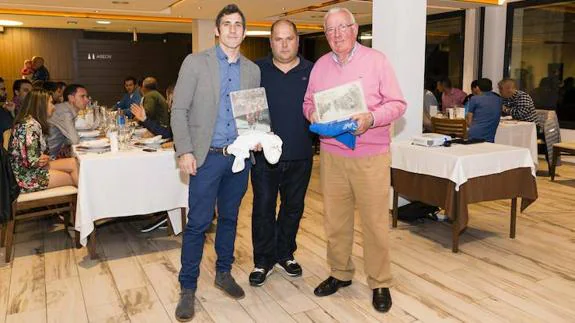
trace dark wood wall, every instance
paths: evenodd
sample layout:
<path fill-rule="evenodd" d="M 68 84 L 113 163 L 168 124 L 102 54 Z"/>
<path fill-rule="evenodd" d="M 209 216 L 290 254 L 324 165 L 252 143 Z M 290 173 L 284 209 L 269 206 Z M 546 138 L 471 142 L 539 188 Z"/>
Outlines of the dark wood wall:
<path fill-rule="evenodd" d="M 123 93 L 123 80 L 128 76 L 133 76 L 139 79 L 149 76 L 153 76 L 158 80 L 160 91 L 164 94 L 164 89 L 170 84 L 176 82 L 180 65 L 186 55 L 191 52 L 189 44 L 184 41 L 148 42 L 140 42 L 134 43 L 130 41 L 114 40 L 78 39 L 76 42 L 75 57 L 77 82 L 86 86 L 91 96 L 102 104 L 109 106 L 120 100 Z"/>
<path fill-rule="evenodd" d="M 133 76 L 139 79 L 148 76 L 157 77 L 161 91 L 177 80 L 177 74 L 184 57 L 191 52 L 192 34 L 139 34 L 137 43 L 132 42 L 132 33 L 87 32 L 78 30 L 40 29 L 24 28 L 6 28 L 0 35 L 0 77 L 4 78 L 10 94 L 12 82 L 20 77 L 20 73 L 24 60 L 36 56 L 44 56 L 52 80 L 79 83 L 86 86 L 90 95 L 101 104 L 111 106 L 123 96 L 123 81 L 126 76 Z M 245 38 L 240 51 L 248 58 L 254 60 L 268 55 L 270 51 L 268 38 Z"/>
<path fill-rule="evenodd" d="M 40 29 L 18 28 L 5 28 L 3 33 L 0 33 L 0 77 L 4 78 L 11 98 L 13 80 L 21 78 L 20 73 L 25 59 L 29 59 L 33 56 L 43 56 L 53 79 L 69 82 L 74 81 L 73 57 L 75 40 L 82 37 L 82 31 L 74 30 Z"/>
<path fill-rule="evenodd" d="M 269 38 L 265 37 L 266 38 L 248 37 L 242 42 L 241 49 L 242 54 L 251 60 L 256 60 L 265 57 L 271 53 L 271 49 L 269 43 Z"/>

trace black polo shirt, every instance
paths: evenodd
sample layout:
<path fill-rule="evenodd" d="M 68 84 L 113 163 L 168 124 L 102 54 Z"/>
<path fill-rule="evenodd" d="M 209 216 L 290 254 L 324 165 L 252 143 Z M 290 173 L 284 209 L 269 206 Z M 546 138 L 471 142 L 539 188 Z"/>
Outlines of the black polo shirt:
<path fill-rule="evenodd" d="M 283 143 L 280 161 L 297 160 L 312 158 L 313 154 L 312 143 L 312 135 L 309 131 L 309 123 L 303 114 L 303 103 L 309 80 L 309 76 L 314 65 L 300 56 L 300 63 L 295 67 L 286 73 L 283 72 L 274 65 L 271 56 L 255 62 L 261 69 L 261 86 L 265 88 L 270 112 L 271 124 L 272 131 L 282 139 Z"/>

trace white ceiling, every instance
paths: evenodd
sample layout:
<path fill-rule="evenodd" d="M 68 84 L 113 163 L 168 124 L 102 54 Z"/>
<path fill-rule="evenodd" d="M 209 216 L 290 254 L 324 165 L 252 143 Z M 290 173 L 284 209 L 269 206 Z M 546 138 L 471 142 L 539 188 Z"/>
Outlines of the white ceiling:
<path fill-rule="evenodd" d="M 0 0 L 0 19 L 18 20 L 24 23 L 23 27 L 81 29 L 87 30 L 123 32 L 132 31 L 134 27 L 140 32 L 149 33 L 191 33 L 190 19 L 214 19 L 220 9 L 231 1 L 228 0 L 67 0 Z M 267 30 L 269 23 L 280 17 L 285 17 L 298 23 L 301 32 L 317 32 L 322 23 L 323 15 L 331 6 L 344 6 L 351 10 L 360 24 L 371 24 L 371 12 L 372 2 L 368 0 L 349 0 L 328 6 L 314 7 L 327 0 L 235 0 L 245 14 L 248 21 L 248 29 L 257 30 Z M 480 4 L 457 1 L 441 0 L 428 0 L 428 14 L 433 14 L 482 6 Z M 96 20 L 111 20 L 111 25 L 97 25 Z M 155 20 L 175 20 L 166 22 L 150 21 L 141 21 L 151 17 Z M 285 15 L 293 11 L 298 13 Z"/>

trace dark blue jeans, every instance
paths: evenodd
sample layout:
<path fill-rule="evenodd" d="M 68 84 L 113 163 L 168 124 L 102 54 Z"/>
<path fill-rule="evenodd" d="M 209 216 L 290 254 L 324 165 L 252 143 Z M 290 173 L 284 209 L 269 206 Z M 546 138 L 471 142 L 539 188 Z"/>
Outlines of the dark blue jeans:
<path fill-rule="evenodd" d="M 241 201 L 246 191 L 249 174 L 249 162 L 246 160 L 246 167 L 241 173 L 232 173 L 233 156 L 224 156 L 220 153 L 210 152 L 202 166 L 198 170 L 196 176 L 190 176 L 189 189 L 189 209 L 187 225 L 183 234 L 181 260 L 182 267 L 179 276 L 179 280 L 182 288 L 191 289 L 196 289 L 200 272 L 199 268 L 202 257 L 205 239 L 205 234 L 213 218 L 215 205 L 217 200 L 218 213 L 215 246 L 217 255 L 216 270 L 220 272 L 230 272 L 232 266 L 238 214 Z"/>
<path fill-rule="evenodd" d="M 252 236 L 255 267 L 271 267 L 277 262 L 293 259 L 293 255 L 297 248 L 296 239 L 300 221 L 304 210 L 304 201 L 311 174 L 313 159 L 290 161 L 281 161 L 275 165 L 269 165 L 261 153 L 256 153 L 256 164 L 252 167 L 251 176 L 254 197 L 252 215 Z M 276 219 L 276 202 L 279 191 L 281 203 L 279 212 Z"/>

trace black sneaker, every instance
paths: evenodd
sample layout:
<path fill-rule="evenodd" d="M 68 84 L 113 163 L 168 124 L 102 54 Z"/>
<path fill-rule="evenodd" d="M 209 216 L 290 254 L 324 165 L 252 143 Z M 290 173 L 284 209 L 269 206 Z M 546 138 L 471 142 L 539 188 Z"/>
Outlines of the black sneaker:
<path fill-rule="evenodd" d="M 267 269 L 263 267 L 256 266 L 253 270 L 249 276 L 249 282 L 251 286 L 262 286 L 264 283 L 267 277 L 271 275 L 273 271 L 273 267 Z"/>
<path fill-rule="evenodd" d="M 300 265 L 294 260 L 292 259 L 281 262 L 277 262 L 276 266 L 284 271 L 288 276 L 293 277 L 297 277 L 302 275 L 302 269 Z"/>
<path fill-rule="evenodd" d="M 168 222 L 167 224 L 168 219 L 167 216 L 162 216 L 157 220 L 147 225 L 140 230 L 141 233 L 147 233 L 153 231 L 157 229 L 167 229 L 168 227 Z"/>

